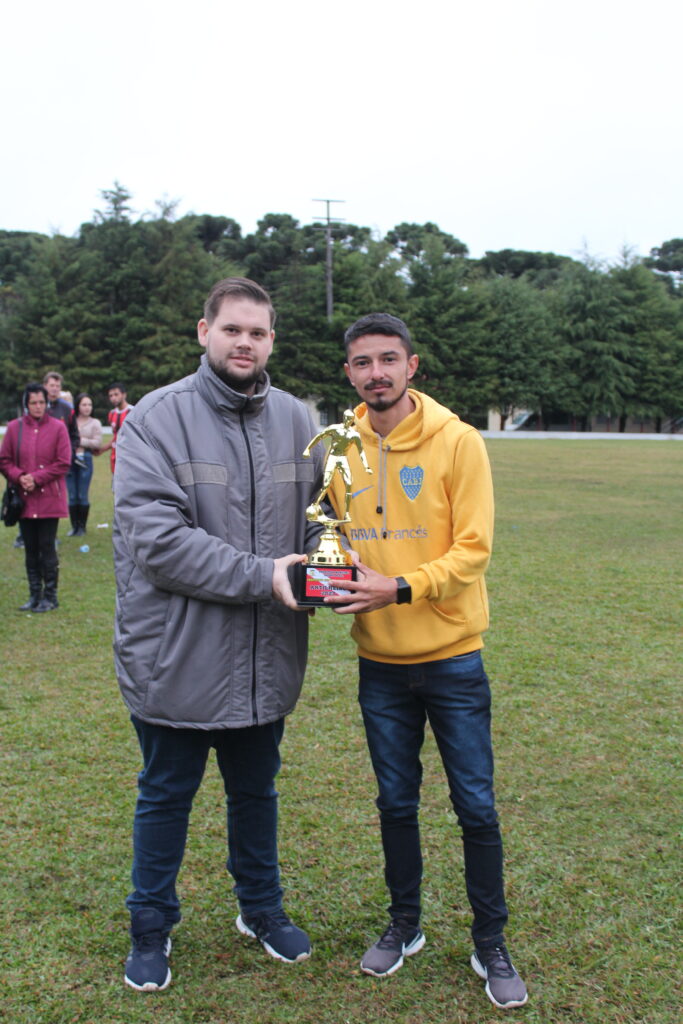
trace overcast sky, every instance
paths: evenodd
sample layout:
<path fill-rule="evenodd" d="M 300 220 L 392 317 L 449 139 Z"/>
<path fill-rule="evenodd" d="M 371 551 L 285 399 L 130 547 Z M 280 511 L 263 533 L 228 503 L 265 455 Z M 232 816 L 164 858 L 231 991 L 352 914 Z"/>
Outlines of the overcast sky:
<path fill-rule="evenodd" d="M 179 200 L 178 213 L 228 214 L 250 232 L 266 212 L 285 212 L 308 224 L 324 211 L 318 197 L 344 200 L 332 213 L 382 234 L 401 221 L 435 223 L 467 244 L 473 256 L 508 247 L 576 255 L 585 248 L 595 257 L 615 260 L 625 244 L 643 255 L 666 239 L 683 236 L 681 89 L 682 7 L 680 0 L 479 0 L 346 0 L 342 5 L 309 0 L 247 2 L 118 0 L 107 5 L 93 0 L 40 1 L 6 6 L 0 34 L 3 140 L 0 228 L 72 234 L 102 206 L 100 192 L 117 180 L 131 192 L 136 213 L 150 212 L 161 197 Z"/>

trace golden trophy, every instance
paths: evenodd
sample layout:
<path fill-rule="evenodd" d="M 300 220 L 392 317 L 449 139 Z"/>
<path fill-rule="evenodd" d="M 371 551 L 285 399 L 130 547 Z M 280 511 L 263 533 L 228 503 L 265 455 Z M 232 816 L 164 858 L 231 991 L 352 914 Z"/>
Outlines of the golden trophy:
<path fill-rule="evenodd" d="M 309 522 L 316 522 L 324 527 L 317 548 L 308 554 L 307 561 L 293 565 L 293 591 L 298 604 L 302 606 L 323 606 L 325 596 L 350 594 L 343 586 L 345 581 L 356 579 L 356 569 L 349 552 L 343 546 L 336 530 L 338 526 L 352 521 L 349 511 L 352 494 L 352 477 L 346 453 L 352 445 L 356 445 L 362 464 L 368 473 L 372 473 L 362 447 L 361 436 L 355 428 L 355 418 L 352 410 L 345 410 L 342 423 L 330 425 L 313 437 L 303 452 L 304 457 L 309 458 L 312 448 L 321 441 L 327 446 L 322 488 L 316 499 L 306 510 L 306 517 Z M 327 516 L 322 507 L 322 503 L 331 486 L 335 473 L 339 474 L 345 486 L 344 519 L 335 519 Z"/>

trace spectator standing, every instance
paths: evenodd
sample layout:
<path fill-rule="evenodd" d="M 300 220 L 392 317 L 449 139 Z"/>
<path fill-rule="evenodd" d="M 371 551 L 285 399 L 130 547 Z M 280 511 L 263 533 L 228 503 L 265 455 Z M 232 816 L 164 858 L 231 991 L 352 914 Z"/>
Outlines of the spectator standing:
<path fill-rule="evenodd" d="M 72 457 L 76 452 L 79 441 L 79 436 L 74 409 L 72 405 L 62 397 L 63 383 L 63 376 L 56 371 L 48 371 L 43 378 L 43 384 L 46 389 L 48 397 L 47 411 L 50 416 L 64 422 L 67 429 L 72 449 Z"/>
<path fill-rule="evenodd" d="M 76 425 L 74 411 L 72 405 L 62 397 L 63 376 L 57 371 L 48 371 L 43 378 L 43 383 L 47 396 L 47 412 L 51 417 L 63 421 L 67 429 L 72 451 L 72 460 L 75 456 L 76 448 L 78 444 L 78 430 Z M 14 541 L 14 547 L 19 548 L 25 546 L 21 530 Z"/>
<path fill-rule="evenodd" d="M 79 434 L 79 442 L 67 480 L 71 529 L 66 536 L 81 536 L 85 534 L 90 505 L 89 500 L 89 488 L 93 473 L 93 454 L 98 453 L 101 445 L 102 429 L 100 421 L 92 417 L 93 401 L 89 394 L 82 392 L 76 398 L 74 411 Z"/>
<path fill-rule="evenodd" d="M 108 397 L 112 407 L 108 414 L 108 422 L 112 430 L 112 438 L 101 445 L 99 453 L 111 450 L 110 461 L 112 475 L 115 471 L 116 459 L 116 447 L 118 435 L 128 414 L 135 407 L 127 402 L 127 390 L 121 382 L 115 382 L 107 390 Z"/>
<path fill-rule="evenodd" d="M 71 449 L 66 424 L 48 414 L 48 393 L 42 384 L 32 383 L 26 386 L 22 400 L 24 416 L 9 422 L 0 451 L 0 470 L 12 484 L 21 488 L 24 505 L 20 522 L 29 588 L 29 600 L 19 609 L 24 611 L 47 612 L 58 607 L 57 591 L 59 566 L 56 542 L 58 520 L 67 516 L 66 490 L 64 481 L 71 464 Z"/>

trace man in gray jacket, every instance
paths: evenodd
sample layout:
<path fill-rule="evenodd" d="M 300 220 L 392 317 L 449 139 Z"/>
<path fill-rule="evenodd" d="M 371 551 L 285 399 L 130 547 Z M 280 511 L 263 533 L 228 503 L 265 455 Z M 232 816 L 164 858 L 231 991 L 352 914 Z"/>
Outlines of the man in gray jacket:
<path fill-rule="evenodd" d="M 191 805 L 202 778 L 210 749 L 214 747 L 227 798 L 228 862 L 241 912 L 235 923 L 242 934 L 260 941 L 270 955 L 288 963 L 309 957 L 309 939 L 283 912 L 278 865 L 276 777 L 285 716 L 294 709 L 301 688 L 307 656 L 307 615 L 297 609 L 286 571 L 314 546 L 316 526 L 308 523 L 304 511 L 321 486 L 321 456 L 312 464 L 302 454 L 315 429 L 304 404 L 271 385 L 265 368 L 273 347 L 275 315 L 267 292 L 247 279 L 231 278 L 218 282 L 210 292 L 198 328 L 199 343 L 207 350 L 196 373 L 145 396 L 128 416 L 117 447 L 114 544 L 117 592 L 114 650 L 118 681 L 140 742 L 143 759 L 134 823 L 133 890 L 126 903 L 131 914 L 132 949 L 126 963 L 125 982 L 138 991 L 161 990 L 169 985 L 170 930 L 181 919 L 175 884 L 183 856 Z"/>

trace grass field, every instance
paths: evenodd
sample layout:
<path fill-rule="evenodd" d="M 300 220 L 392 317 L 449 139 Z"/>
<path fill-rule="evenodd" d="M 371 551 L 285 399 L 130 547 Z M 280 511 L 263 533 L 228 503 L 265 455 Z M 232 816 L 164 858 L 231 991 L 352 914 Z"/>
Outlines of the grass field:
<path fill-rule="evenodd" d="M 468 965 L 469 939 L 459 840 L 432 737 L 425 744 L 422 817 L 425 854 L 424 927 L 428 946 L 393 977 L 379 982 L 358 971 L 359 957 L 384 927 L 386 903 L 371 775 L 355 698 L 356 668 L 346 620 L 321 612 L 313 622 L 308 675 L 300 705 L 288 724 L 281 777 L 281 856 L 287 908 L 312 936 L 314 955 L 294 968 L 276 963 L 235 931 L 236 908 L 225 869 L 224 814 L 218 772 L 212 764 L 197 800 L 180 883 L 185 918 L 174 934 L 173 984 L 166 993 L 142 996 L 122 986 L 128 922 L 123 902 L 129 886 L 130 828 L 140 756 L 113 676 L 111 650 L 113 599 L 110 528 L 95 528 L 112 520 L 108 462 L 97 462 L 87 555 L 62 524 L 60 609 L 44 616 L 15 611 L 26 595 L 22 553 L 12 548 L 13 530 L 0 535 L 1 718 L 3 811 L 1 868 L 0 1018 L 14 1024 L 287 1024 L 371 1024 L 375 1022 L 481 1024 L 500 1019 Z M 680 1019 L 680 795 L 678 710 L 682 669 L 683 445 L 674 442 L 489 441 L 497 494 L 497 545 L 489 577 L 492 617 L 485 655 L 493 690 L 498 802 L 506 845 L 510 951 L 529 985 L 529 1004 L 512 1015 L 536 1024 L 673 1024 Z"/>

